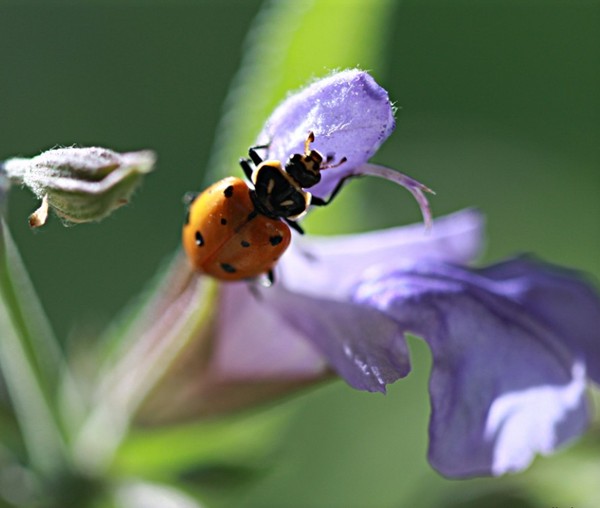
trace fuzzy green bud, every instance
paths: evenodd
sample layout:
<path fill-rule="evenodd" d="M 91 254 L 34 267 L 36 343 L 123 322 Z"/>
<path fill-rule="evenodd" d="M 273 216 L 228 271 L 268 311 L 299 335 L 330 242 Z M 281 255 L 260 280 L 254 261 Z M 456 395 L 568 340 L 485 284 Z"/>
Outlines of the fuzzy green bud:
<path fill-rule="evenodd" d="M 144 175 L 153 169 L 156 157 L 152 151 L 129 152 L 121 154 L 105 148 L 90 147 L 88 148 L 62 148 L 50 150 L 32 158 L 15 158 L 5 161 L 3 169 L 10 180 L 28 187 L 42 202 L 40 208 L 30 216 L 30 226 L 39 227 L 45 223 L 49 208 L 66 221 L 72 223 L 99 221 L 127 202 Z"/>

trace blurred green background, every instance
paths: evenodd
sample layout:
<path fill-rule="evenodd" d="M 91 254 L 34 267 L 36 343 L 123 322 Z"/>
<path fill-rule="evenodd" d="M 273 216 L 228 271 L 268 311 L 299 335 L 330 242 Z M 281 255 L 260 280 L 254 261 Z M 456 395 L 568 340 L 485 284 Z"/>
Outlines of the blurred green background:
<path fill-rule="evenodd" d="M 398 106 L 398 129 L 377 155 L 375 161 L 400 169 L 436 190 L 432 209 L 437 216 L 471 205 L 483 209 L 488 221 L 488 246 L 484 261 L 493 261 L 517 252 L 532 251 L 545 259 L 589 272 L 598 286 L 600 262 L 600 1 L 384 1 L 326 0 L 327 7 L 301 36 L 305 66 L 287 70 L 286 81 L 296 86 L 337 66 L 358 65 L 372 72 Z M 66 343 L 91 341 L 139 292 L 178 245 L 183 212 L 181 196 L 208 183 L 205 175 L 228 88 L 242 60 L 248 33 L 262 4 L 259 0 L 0 2 L 0 158 L 34 155 L 56 145 L 102 145 L 121 151 L 150 148 L 159 154 L 158 170 L 149 176 L 131 204 L 100 224 L 65 228 L 56 217 L 40 231 L 30 232 L 26 216 L 38 206 L 27 191 L 15 188 L 10 197 L 9 225 L 57 334 Z M 549 459 L 539 459 L 527 474 L 500 480 L 444 481 L 426 463 L 428 405 L 426 391 L 430 355 L 422 343 L 413 340 L 414 374 L 393 386 L 386 397 L 355 392 L 339 382 L 284 403 L 283 409 L 291 416 L 274 454 L 261 462 L 258 482 L 231 490 L 232 505 L 254 507 L 311 507 L 496 506 L 533 507 L 598 506 L 596 480 L 600 472 L 600 457 L 597 431 L 573 449 Z M 363 179 L 350 185 L 333 208 L 311 215 L 306 229 L 323 233 L 356 231 L 419 221 L 418 210 L 408 194 L 388 183 Z M 361 23 L 371 23 L 370 12 L 385 13 L 370 29 L 377 47 L 325 65 L 319 58 L 321 45 L 353 41 L 358 3 L 365 9 Z M 280 79 L 258 64 L 251 80 L 281 86 Z M 264 119 L 240 116 L 235 121 L 259 126 Z M 238 172 L 235 156 L 230 157 L 231 172 Z M 237 156 L 244 154 L 247 145 L 239 145 Z"/>

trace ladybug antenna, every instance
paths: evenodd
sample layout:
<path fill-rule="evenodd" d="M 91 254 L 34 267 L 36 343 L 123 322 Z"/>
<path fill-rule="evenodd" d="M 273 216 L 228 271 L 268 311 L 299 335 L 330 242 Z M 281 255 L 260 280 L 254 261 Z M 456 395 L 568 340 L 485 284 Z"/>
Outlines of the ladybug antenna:
<path fill-rule="evenodd" d="M 321 169 L 335 168 L 347 161 L 345 156 L 337 164 L 330 164 L 335 155 L 331 154 L 325 159 L 325 165 L 322 165 L 324 158 L 317 150 L 311 149 L 311 144 L 315 139 L 315 134 L 310 130 L 304 144 L 305 154 L 295 153 L 290 157 L 285 165 L 285 170 L 301 188 L 310 188 L 317 184 L 321 179 Z"/>
<path fill-rule="evenodd" d="M 314 142 L 315 138 L 314 132 L 310 131 L 309 132 L 307 138 L 305 141 L 304 145 L 304 149 L 305 155 L 309 155 L 311 151 L 310 148 L 310 144 Z"/>
<path fill-rule="evenodd" d="M 313 159 L 321 155 L 314 150 L 311 150 L 310 146 L 315 140 L 315 136 L 313 131 L 309 131 L 307 137 L 305 141 L 304 146 L 305 157 Z M 328 153 L 325 161 L 326 165 L 319 166 L 319 170 L 336 168 L 347 161 L 347 157 L 343 157 L 339 162 L 335 164 L 331 164 L 335 156 L 333 153 Z"/>

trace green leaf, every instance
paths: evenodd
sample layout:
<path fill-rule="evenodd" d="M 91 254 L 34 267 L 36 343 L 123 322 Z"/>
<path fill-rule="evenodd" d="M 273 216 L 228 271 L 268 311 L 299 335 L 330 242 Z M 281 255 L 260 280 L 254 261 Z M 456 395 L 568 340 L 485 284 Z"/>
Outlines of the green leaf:
<path fill-rule="evenodd" d="M 157 476 L 168 474 L 178 474 L 187 470 L 192 470 L 202 464 L 242 464 L 249 461 L 255 461 L 270 449 L 279 436 L 282 425 L 289 418 L 289 410 L 281 409 L 265 413 L 211 422 L 202 422 L 163 428 L 134 431 L 120 450 L 114 466 L 117 471 L 127 474 L 139 474 Z"/>

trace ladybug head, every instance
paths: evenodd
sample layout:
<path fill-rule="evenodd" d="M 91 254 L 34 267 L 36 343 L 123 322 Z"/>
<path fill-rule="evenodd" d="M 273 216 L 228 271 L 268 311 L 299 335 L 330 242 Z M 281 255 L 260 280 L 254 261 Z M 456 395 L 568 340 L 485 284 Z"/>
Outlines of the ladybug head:
<path fill-rule="evenodd" d="M 305 154 L 296 153 L 289 158 L 285 166 L 285 171 L 303 188 L 308 188 L 317 184 L 321 179 L 321 165 L 323 158 L 320 153 L 315 150 L 311 150 Z"/>

